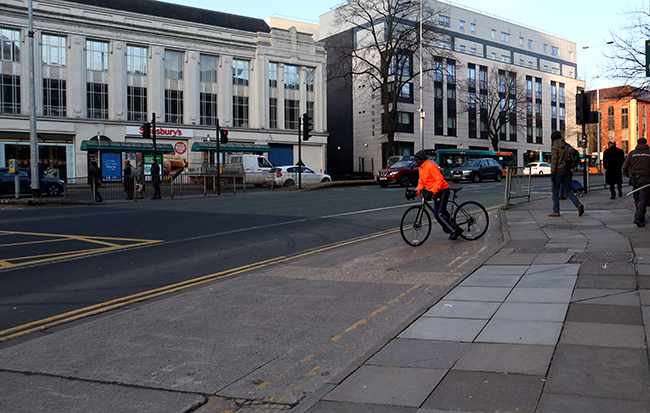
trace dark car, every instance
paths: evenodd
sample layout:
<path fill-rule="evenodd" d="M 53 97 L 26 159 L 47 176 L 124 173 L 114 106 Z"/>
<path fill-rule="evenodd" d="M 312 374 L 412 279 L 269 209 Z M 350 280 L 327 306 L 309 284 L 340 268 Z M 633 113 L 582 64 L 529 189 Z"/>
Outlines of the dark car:
<path fill-rule="evenodd" d="M 470 159 L 462 165 L 453 169 L 450 174 L 451 178 L 454 183 L 458 183 L 462 180 L 469 180 L 476 183 L 480 182 L 484 179 L 493 179 L 497 182 L 501 181 L 503 174 L 503 169 L 501 164 L 492 158 Z"/>
<path fill-rule="evenodd" d="M 405 160 L 396 163 L 385 169 L 380 170 L 377 174 L 377 181 L 381 187 L 386 187 L 392 183 L 399 183 L 401 186 L 406 187 L 416 184 L 419 178 L 418 166 L 413 160 Z"/>
<path fill-rule="evenodd" d="M 59 179 L 43 176 L 40 181 L 39 191 L 41 195 L 56 196 L 64 192 L 64 183 Z M 11 195 L 15 195 L 15 177 L 14 173 L 10 173 L 8 167 L 2 167 L 0 170 L 0 196 Z M 29 171 L 23 168 L 18 169 L 20 184 L 20 195 L 31 195 L 31 181 Z"/>

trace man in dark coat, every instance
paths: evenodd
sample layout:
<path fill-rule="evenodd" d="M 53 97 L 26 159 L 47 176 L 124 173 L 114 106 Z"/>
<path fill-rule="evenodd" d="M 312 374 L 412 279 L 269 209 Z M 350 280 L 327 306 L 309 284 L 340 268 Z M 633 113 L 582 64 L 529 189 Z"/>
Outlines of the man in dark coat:
<path fill-rule="evenodd" d="M 616 141 L 609 141 L 609 148 L 603 152 L 603 166 L 606 170 L 605 175 L 605 181 L 610 187 L 611 196 L 610 199 L 616 199 L 616 194 L 615 187 L 618 186 L 618 193 L 619 197 L 623 197 L 622 190 L 622 167 L 625 160 L 625 155 L 623 150 L 616 147 Z"/>
<path fill-rule="evenodd" d="M 161 182 L 160 173 L 160 167 L 157 163 L 155 157 L 152 161 L 151 172 L 153 189 L 154 191 L 152 199 L 161 199 L 160 186 Z"/>
<path fill-rule="evenodd" d="M 91 188 L 94 196 L 95 202 L 102 202 L 103 199 L 99 191 L 99 187 L 101 186 L 102 176 L 96 160 L 91 160 L 91 165 L 89 169 L 89 173 Z"/>
<path fill-rule="evenodd" d="M 133 170 L 129 160 L 125 160 L 124 163 L 125 164 L 123 173 L 124 177 L 124 190 L 126 194 L 125 198 L 129 200 L 133 199 L 134 182 L 133 178 L 134 178 Z"/>
<path fill-rule="evenodd" d="M 638 227 L 645 227 L 645 220 L 646 208 L 650 194 L 650 149 L 645 138 L 639 138 L 637 148 L 629 153 L 623 165 L 623 172 L 630 180 L 635 190 L 634 194 L 634 198 L 636 206 L 634 222 Z"/>

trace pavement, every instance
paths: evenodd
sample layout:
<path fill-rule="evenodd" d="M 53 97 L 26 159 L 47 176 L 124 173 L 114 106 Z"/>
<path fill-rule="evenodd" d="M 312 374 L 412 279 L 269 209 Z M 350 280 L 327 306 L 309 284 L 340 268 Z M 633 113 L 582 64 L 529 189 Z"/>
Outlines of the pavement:
<path fill-rule="evenodd" d="M 515 205 L 503 212 L 505 240 L 497 252 L 421 316 L 330 381 L 292 411 L 314 413 L 398 413 L 491 412 L 579 413 L 650 412 L 650 375 L 648 355 L 648 337 L 650 327 L 650 228 L 638 228 L 633 222 L 634 203 L 631 196 L 609 200 L 609 191 L 594 191 L 581 198 L 587 212 L 581 218 L 569 200 L 561 203 L 561 217 L 547 217 L 552 212 L 550 199 Z"/>
<path fill-rule="evenodd" d="M 209 311 L 211 285 L 188 293 L 200 301 L 189 309 L 182 294 L 162 298 L 150 304 L 61 328 L 56 334 L 48 334 L 0 347 L 0 412 L 165 412 L 224 413 L 245 412 L 348 413 L 532 412 L 538 413 L 603 412 L 650 412 L 650 375 L 647 339 L 650 328 L 650 228 L 638 228 L 633 222 L 634 203 L 630 196 L 609 200 L 609 191 L 593 191 L 581 198 L 586 212 L 581 218 L 569 200 L 561 202 L 561 218 L 547 217 L 552 210 L 550 198 L 514 205 L 501 212 L 502 241 L 462 277 L 373 344 L 360 358 L 326 378 L 296 406 L 246 406 L 207 396 L 211 383 L 196 381 L 196 374 L 205 374 L 210 367 L 202 354 L 194 354 L 191 362 L 176 363 L 171 358 L 178 350 L 210 340 L 210 318 L 199 313 Z M 147 348 L 149 336 L 167 337 L 178 329 L 182 340 L 204 325 L 206 339 Z M 163 318 L 166 331 L 136 330 Z M 426 246 L 408 249 L 411 256 L 427 252 Z M 139 359 L 133 359 L 120 352 L 138 349 Z M 166 390 L 158 385 L 176 373 Z M 127 408 L 116 401 L 131 400 Z M 187 324 L 190 314 L 195 320 Z"/>

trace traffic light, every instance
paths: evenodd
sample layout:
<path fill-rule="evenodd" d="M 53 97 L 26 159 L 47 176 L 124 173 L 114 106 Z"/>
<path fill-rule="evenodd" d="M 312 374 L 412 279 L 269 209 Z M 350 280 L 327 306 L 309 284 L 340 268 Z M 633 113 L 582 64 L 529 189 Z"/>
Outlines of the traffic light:
<path fill-rule="evenodd" d="M 142 137 L 146 139 L 150 139 L 151 137 L 151 124 L 147 122 L 148 123 L 144 123 L 142 127 Z"/>
<path fill-rule="evenodd" d="M 313 128 L 313 124 L 312 119 L 307 115 L 309 114 L 305 113 L 303 115 L 303 140 L 306 141 L 311 137 L 311 132 Z"/>
<path fill-rule="evenodd" d="M 580 125 L 584 123 L 585 118 L 584 105 L 584 100 L 585 96 L 583 92 L 581 90 L 576 96 L 576 124 Z"/>
<path fill-rule="evenodd" d="M 220 142 L 221 144 L 225 144 L 228 143 L 228 132 L 229 131 L 221 129 L 223 130 L 220 130 Z"/>

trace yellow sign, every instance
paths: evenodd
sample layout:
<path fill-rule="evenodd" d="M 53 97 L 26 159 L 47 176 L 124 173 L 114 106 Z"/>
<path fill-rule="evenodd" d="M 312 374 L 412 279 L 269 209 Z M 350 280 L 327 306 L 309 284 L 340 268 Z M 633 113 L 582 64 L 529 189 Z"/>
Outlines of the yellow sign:
<path fill-rule="evenodd" d="M 17 171 L 17 163 L 16 159 L 10 159 L 9 162 L 9 172 L 12 173 L 16 173 Z"/>

